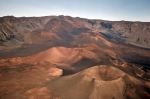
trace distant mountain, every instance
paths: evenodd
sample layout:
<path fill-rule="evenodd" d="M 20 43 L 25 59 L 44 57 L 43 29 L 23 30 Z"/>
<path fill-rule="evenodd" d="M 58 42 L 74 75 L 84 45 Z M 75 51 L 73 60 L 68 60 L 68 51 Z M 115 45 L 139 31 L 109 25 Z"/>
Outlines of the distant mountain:
<path fill-rule="evenodd" d="M 119 21 L 115 21 L 95 20 L 79 18 L 75 18 L 68 16 L 55 16 L 35 17 L 19 17 L 19 18 L 11 16 L 0 17 L 0 43 L 1 47 L 0 48 L 7 46 L 20 46 L 23 44 L 38 44 L 45 43 L 49 44 L 51 43 L 56 44 L 60 44 L 60 42 L 65 44 L 69 42 L 73 42 L 75 38 L 75 36 L 79 35 L 84 32 L 91 35 L 91 31 L 95 31 L 102 35 L 108 39 L 115 40 L 119 42 L 133 45 L 145 48 L 150 48 L 150 22 L 137 22 Z"/>

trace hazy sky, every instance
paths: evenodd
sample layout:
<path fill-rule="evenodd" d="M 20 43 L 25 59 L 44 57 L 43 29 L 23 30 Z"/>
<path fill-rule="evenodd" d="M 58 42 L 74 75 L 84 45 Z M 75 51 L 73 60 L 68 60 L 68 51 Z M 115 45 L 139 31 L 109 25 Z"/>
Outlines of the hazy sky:
<path fill-rule="evenodd" d="M 149 21 L 150 23 L 150 0 L 0 0 L 0 17 L 4 16 L 11 15 L 18 17 L 25 16 L 39 16 L 58 15 L 67 15 L 75 17 L 79 17 L 93 19 L 115 20 L 119 20 L 138 21 Z"/>

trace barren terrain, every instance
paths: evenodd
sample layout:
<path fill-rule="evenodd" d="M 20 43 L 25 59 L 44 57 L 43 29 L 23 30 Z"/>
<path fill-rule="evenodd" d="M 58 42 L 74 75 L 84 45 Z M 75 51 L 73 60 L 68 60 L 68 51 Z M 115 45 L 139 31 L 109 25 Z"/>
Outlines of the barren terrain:
<path fill-rule="evenodd" d="M 138 22 L 116 21 L 94 20 L 79 18 L 78 17 L 74 18 L 69 16 L 56 16 L 34 17 L 22 17 L 6 16 L 0 18 L 0 99 L 149 99 L 150 97 L 150 22 Z"/>

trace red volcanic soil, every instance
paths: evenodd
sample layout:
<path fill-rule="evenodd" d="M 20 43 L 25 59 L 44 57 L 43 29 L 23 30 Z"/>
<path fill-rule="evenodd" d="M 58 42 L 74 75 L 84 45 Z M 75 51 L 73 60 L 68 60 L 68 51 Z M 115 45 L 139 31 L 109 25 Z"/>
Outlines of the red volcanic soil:
<path fill-rule="evenodd" d="M 11 66 L 13 64 L 19 65 L 24 64 L 35 64 L 46 61 L 47 62 L 52 63 L 50 64 L 54 64 L 61 67 L 62 66 L 66 66 L 70 68 L 70 66 L 71 66 L 78 62 L 79 64 L 83 64 L 84 63 L 80 60 L 87 59 L 89 59 L 84 62 L 88 61 L 92 63 L 87 64 L 87 66 L 91 65 L 95 63 L 97 63 L 101 61 L 100 57 L 99 57 L 93 52 L 84 48 L 74 48 L 58 47 L 53 47 L 37 54 L 31 56 L 23 57 L 12 58 L 4 59 L 0 60 L 0 66 L 6 66 L 4 65 Z M 81 66 L 80 68 L 82 68 Z"/>
<path fill-rule="evenodd" d="M 75 18 L 68 16 L 57 16 L 35 17 L 22 17 L 18 18 L 12 16 L 8 16 L 0 18 L 0 99 L 150 99 L 150 48 L 150 22 L 132 22 L 122 21 L 118 22 L 101 20 L 92 20 L 80 18 Z"/>
<path fill-rule="evenodd" d="M 150 95 L 145 88 L 141 86 L 141 82 L 137 79 L 116 68 L 111 66 L 108 66 L 103 65 L 99 66 L 95 66 L 84 70 L 80 72 L 73 75 L 62 77 L 55 80 L 48 84 L 47 87 L 51 89 L 54 93 L 54 95 L 60 97 L 60 99 L 89 99 L 111 99 L 115 98 L 116 99 L 127 99 L 131 98 L 136 99 L 142 96 L 144 98 L 150 98 Z M 141 93 L 144 92 L 146 93 Z M 137 94 L 140 93 L 142 94 Z"/>

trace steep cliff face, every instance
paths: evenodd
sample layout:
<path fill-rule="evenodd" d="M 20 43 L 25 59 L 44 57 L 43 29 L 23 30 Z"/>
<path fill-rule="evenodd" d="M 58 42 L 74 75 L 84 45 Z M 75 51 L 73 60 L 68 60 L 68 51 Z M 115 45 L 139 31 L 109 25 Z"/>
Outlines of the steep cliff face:
<path fill-rule="evenodd" d="M 0 43 L 2 46 L 6 46 L 8 47 L 12 45 L 12 41 L 13 43 L 13 45 L 23 43 L 21 42 L 26 42 L 27 35 L 31 32 L 38 29 L 43 29 L 43 24 L 46 24 L 44 23 L 48 20 L 47 19 L 49 20 L 51 17 L 40 18 L 36 18 L 32 17 L 33 18 L 28 18 L 24 17 L 18 18 L 11 16 L 8 16 L 0 18 Z"/>
<path fill-rule="evenodd" d="M 45 39 L 40 33 L 44 32 L 48 33 L 45 35 L 54 34 L 56 35 L 54 36 L 62 39 L 63 38 L 64 39 L 59 42 L 66 42 L 64 43 L 72 42 L 74 39 L 74 35 L 78 35 L 84 32 L 86 32 L 91 33 L 88 31 L 96 31 L 103 34 L 107 38 L 116 40 L 122 43 L 125 43 L 134 45 L 146 48 L 150 48 L 150 22 L 138 22 L 118 21 L 110 21 L 98 20 L 94 20 L 79 18 L 75 18 L 68 16 L 57 16 L 37 17 L 22 17 L 18 18 L 11 16 L 7 16 L 5 17 L 1 17 L 0 20 L 0 45 L 3 46 L 11 46 L 20 45 L 24 43 L 36 43 L 38 42 L 34 42 L 33 38 L 39 39 Z M 49 38 L 45 40 L 38 40 L 42 43 L 49 42 Z M 35 37 L 40 36 L 40 38 Z"/>
<path fill-rule="evenodd" d="M 75 22 L 80 24 L 90 29 L 95 30 L 104 34 L 106 37 L 117 40 L 117 41 L 130 44 L 142 47 L 149 48 L 150 48 L 150 22 L 136 22 L 120 21 L 112 21 L 96 20 L 91 20 L 87 19 L 75 18 L 74 20 Z"/>

